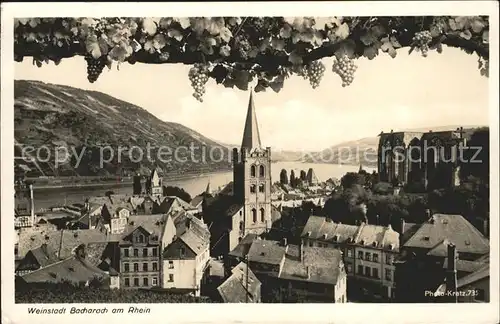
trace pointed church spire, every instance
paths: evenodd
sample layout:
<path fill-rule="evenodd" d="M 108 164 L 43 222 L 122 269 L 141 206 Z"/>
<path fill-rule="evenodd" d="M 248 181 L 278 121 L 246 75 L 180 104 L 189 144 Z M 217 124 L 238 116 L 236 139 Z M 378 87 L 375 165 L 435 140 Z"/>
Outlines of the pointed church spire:
<path fill-rule="evenodd" d="M 211 190 L 210 181 L 208 181 L 207 186 L 205 190 L 205 194 L 211 194 Z"/>
<path fill-rule="evenodd" d="M 253 89 L 250 89 L 250 96 L 248 105 L 248 109 L 246 119 L 242 143 L 242 149 L 246 148 L 246 149 L 250 150 L 256 148 L 261 148 L 261 144 L 260 137 L 257 120 L 253 98 Z"/>

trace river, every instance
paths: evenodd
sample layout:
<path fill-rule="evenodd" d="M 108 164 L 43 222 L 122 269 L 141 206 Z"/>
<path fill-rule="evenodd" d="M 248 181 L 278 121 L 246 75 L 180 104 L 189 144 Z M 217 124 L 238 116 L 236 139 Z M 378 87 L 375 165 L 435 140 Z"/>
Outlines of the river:
<path fill-rule="evenodd" d="M 100 188 L 66 188 L 34 189 L 35 206 L 37 210 L 57 205 L 78 203 L 82 203 L 87 197 L 104 195 L 106 191 L 111 190 L 116 194 L 132 194 L 132 185 L 118 183 L 115 185 L 110 185 Z M 281 170 L 286 169 L 289 176 L 290 170 L 294 170 L 296 176 L 300 176 L 300 170 L 306 171 L 312 167 L 317 177 L 320 181 L 325 181 L 331 177 L 339 179 L 347 172 L 357 172 L 360 166 L 329 164 L 322 164 L 291 162 L 278 162 L 271 165 L 271 170 L 272 182 L 278 181 Z M 173 180 L 163 184 L 182 188 L 193 197 L 203 192 L 209 182 L 212 190 L 216 189 L 220 186 L 223 186 L 232 180 L 232 172 L 221 172 L 223 173 L 204 174 L 198 177 L 192 177 L 185 179 Z M 372 168 L 365 167 L 366 172 L 372 172 Z"/>

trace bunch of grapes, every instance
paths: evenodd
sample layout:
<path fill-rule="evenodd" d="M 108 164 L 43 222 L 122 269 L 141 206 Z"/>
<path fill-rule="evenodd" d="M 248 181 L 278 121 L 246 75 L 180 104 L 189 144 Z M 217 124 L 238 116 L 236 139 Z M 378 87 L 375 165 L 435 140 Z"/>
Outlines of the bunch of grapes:
<path fill-rule="evenodd" d="M 297 74 L 297 75 L 302 77 L 306 80 L 308 79 L 307 66 L 297 65 L 295 65 L 290 68 L 291 72 Z"/>
<path fill-rule="evenodd" d="M 336 73 L 341 77 L 342 83 L 342 87 L 345 87 L 351 84 L 354 78 L 354 73 L 358 66 L 354 64 L 354 60 L 347 56 L 343 56 L 339 59 L 335 59 L 332 69 L 332 71 Z"/>
<path fill-rule="evenodd" d="M 208 66 L 200 63 L 196 63 L 190 70 L 188 74 L 191 85 L 194 90 L 193 97 L 197 99 L 198 101 L 203 102 L 203 96 L 205 92 L 205 85 L 208 81 L 209 78 L 208 73 Z"/>
<path fill-rule="evenodd" d="M 312 62 L 308 64 L 306 72 L 307 78 L 309 81 L 313 89 L 317 88 L 324 74 L 325 68 L 324 64 L 320 61 L 318 60 Z"/>
<path fill-rule="evenodd" d="M 236 36 L 235 41 L 240 57 L 244 60 L 248 59 L 248 54 L 251 49 L 251 45 L 247 38 L 243 34 L 239 34 L 241 35 Z"/>
<path fill-rule="evenodd" d="M 96 81 L 102 72 L 106 64 L 107 57 L 103 56 L 97 59 L 90 55 L 85 55 L 85 59 L 87 63 L 87 78 L 90 83 L 92 83 Z"/>
<path fill-rule="evenodd" d="M 413 42 L 417 48 L 421 50 L 423 56 L 426 57 L 429 50 L 429 45 L 432 40 L 432 37 L 430 31 L 420 31 L 422 32 L 417 32 L 412 39 Z"/>

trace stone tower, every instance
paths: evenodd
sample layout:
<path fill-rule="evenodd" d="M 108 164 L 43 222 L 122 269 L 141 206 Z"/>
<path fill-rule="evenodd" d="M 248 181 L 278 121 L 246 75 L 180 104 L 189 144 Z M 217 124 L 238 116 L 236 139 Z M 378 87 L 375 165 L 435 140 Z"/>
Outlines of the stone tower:
<path fill-rule="evenodd" d="M 235 148 L 233 151 L 233 165 L 234 197 L 244 206 L 242 222 L 244 235 L 250 233 L 261 234 L 267 231 L 271 226 L 271 147 L 262 148 L 253 98 L 253 92 L 251 89 L 241 148 L 239 151 Z"/>

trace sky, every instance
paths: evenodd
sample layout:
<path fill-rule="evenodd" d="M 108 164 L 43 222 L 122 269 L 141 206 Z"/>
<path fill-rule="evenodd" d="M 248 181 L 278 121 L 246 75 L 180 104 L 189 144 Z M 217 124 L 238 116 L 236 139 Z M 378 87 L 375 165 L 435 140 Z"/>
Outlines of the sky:
<path fill-rule="evenodd" d="M 488 125 L 488 79 L 479 74 L 476 55 L 469 55 L 458 49 L 445 47 L 442 54 L 433 52 L 425 59 L 418 53 L 409 54 L 407 49 L 400 49 L 395 59 L 383 53 L 373 60 L 362 58 L 355 61 L 358 66 L 352 85 L 342 88 L 340 77 L 331 71 L 332 62 L 330 58 L 324 60 L 326 70 L 319 87 L 313 90 L 307 81 L 296 75 L 286 80 L 283 88 L 278 94 L 269 89 L 254 95 L 257 116 L 263 145 L 284 150 L 320 150 L 347 141 L 376 136 L 382 131 L 428 128 L 450 125 Z M 52 63 L 38 68 L 28 59 L 15 65 L 15 80 L 34 80 L 99 91 L 140 106 L 164 121 L 177 122 L 193 129 L 211 139 L 228 144 L 241 144 L 249 92 L 217 85 L 213 79 L 208 82 L 203 104 L 195 100 L 188 76 L 189 65 L 179 64 L 122 64 L 119 69 L 105 70 L 94 85 L 87 81 L 85 60 L 81 57 L 65 59 L 57 66 Z"/>

